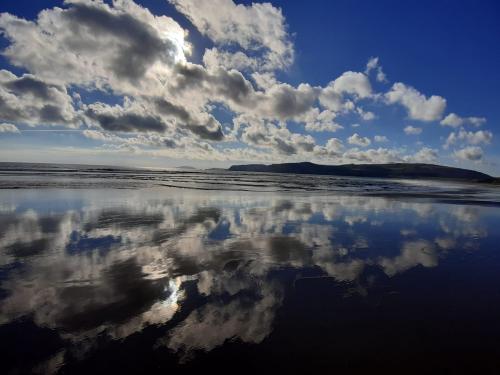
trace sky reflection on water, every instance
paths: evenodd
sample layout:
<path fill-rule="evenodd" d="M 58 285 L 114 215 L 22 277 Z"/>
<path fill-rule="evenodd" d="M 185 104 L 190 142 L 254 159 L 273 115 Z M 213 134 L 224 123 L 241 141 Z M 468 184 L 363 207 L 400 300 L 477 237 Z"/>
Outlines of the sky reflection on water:
<path fill-rule="evenodd" d="M 4 367 L 8 370 L 74 373 L 104 368 L 102 357 L 106 355 L 112 368 L 131 373 L 140 368 L 153 372 L 171 368 L 186 370 L 213 363 L 223 356 L 232 356 L 233 360 L 253 358 L 255 368 L 288 359 L 288 366 L 318 366 L 322 369 L 356 369 L 356 358 L 365 366 L 405 349 L 400 361 L 414 361 L 421 354 L 437 366 L 446 364 L 447 353 L 468 352 L 472 361 L 479 353 L 471 353 L 472 344 L 489 347 L 492 353 L 498 352 L 500 276 L 497 272 L 500 260 L 495 247 L 500 237 L 498 208 L 358 196 L 233 192 L 203 192 L 166 188 L 133 190 L 0 190 L 0 338 L 3 352 L 9 354 Z M 133 358 L 113 362 L 119 351 Z"/>

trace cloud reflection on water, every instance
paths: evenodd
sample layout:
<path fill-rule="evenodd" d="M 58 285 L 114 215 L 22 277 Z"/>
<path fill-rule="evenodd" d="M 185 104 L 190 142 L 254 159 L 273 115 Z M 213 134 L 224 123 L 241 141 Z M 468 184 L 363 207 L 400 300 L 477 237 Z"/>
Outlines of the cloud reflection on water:
<path fill-rule="evenodd" d="M 437 267 L 450 251 L 479 249 L 481 239 L 488 237 L 488 226 L 481 216 L 487 208 L 402 201 L 362 196 L 293 195 L 217 192 L 201 195 L 187 191 L 166 189 L 130 191 L 77 191 L 64 196 L 68 204 L 63 207 L 51 205 L 59 198 L 56 190 L 3 194 L 0 216 L 0 266 L 2 270 L 0 310 L 0 324 L 8 324 L 27 317 L 38 326 L 53 329 L 67 343 L 66 348 L 82 356 L 95 345 L 92 340 L 103 335 L 112 339 L 123 339 L 150 326 L 165 326 L 177 314 L 184 313 L 184 318 L 162 334 L 155 344 L 178 352 L 185 361 L 197 350 L 209 351 L 229 340 L 237 340 L 248 343 L 260 343 L 272 332 L 275 316 L 281 305 L 290 282 L 279 274 L 284 270 L 294 270 L 293 279 L 300 279 L 306 273 L 318 277 L 328 277 L 369 292 L 366 274 L 377 268 L 390 278 L 416 267 Z M 194 283 L 196 293 L 187 293 L 186 286 Z M 53 362 L 61 356 L 61 351 L 46 360 Z"/>

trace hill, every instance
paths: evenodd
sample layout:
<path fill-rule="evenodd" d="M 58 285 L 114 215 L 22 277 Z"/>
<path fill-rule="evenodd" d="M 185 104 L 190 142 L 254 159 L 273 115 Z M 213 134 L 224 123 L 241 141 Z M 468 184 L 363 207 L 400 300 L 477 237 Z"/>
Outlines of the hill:
<path fill-rule="evenodd" d="M 287 163 L 266 165 L 262 164 L 234 165 L 229 168 L 230 171 L 260 172 L 271 173 L 309 174 L 364 177 L 387 178 L 430 179 L 445 179 L 475 182 L 494 182 L 495 178 L 483 173 L 477 171 L 431 164 L 415 163 L 364 164 L 328 165 L 323 165 L 306 162 L 299 163 Z"/>

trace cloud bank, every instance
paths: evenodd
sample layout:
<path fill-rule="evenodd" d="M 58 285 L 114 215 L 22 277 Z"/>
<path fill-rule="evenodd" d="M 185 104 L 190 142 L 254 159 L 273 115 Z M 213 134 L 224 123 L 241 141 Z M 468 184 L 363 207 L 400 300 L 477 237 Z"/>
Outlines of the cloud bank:
<path fill-rule="evenodd" d="M 484 117 L 461 117 L 454 113 L 446 114 L 447 100 L 438 94 L 427 95 L 402 82 L 390 83 L 378 57 L 370 57 L 363 71 L 348 70 L 333 77 L 322 86 L 305 82 L 294 85 L 279 80 L 295 62 L 295 46 L 283 10 L 269 3 L 236 4 L 231 0 L 218 0 L 207 3 L 190 0 L 169 0 L 173 7 L 190 22 L 191 30 L 185 28 L 170 15 L 157 15 L 131 0 L 66 0 L 62 6 L 42 10 L 35 19 L 29 20 L 7 13 L 0 14 L 0 31 L 7 42 L 3 54 L 11 65 L 28 73 L 18 74 L 6 69 L 0 71 L 0 122 L 14 126 L 2 126 L 2 134 L 26 127 L 68 127 L 81 130 L 83 137 L 95 143 L 91 147 L 100 152 L 137 153 L 154 157 L 223 161 L 288 161 L 309 160 L 326 163 L 387 162 L 409 160 L 430 160 L 429 150 L 433 149 L 432 160 L 441 157 L 439 152 L 451 152 L 448 156 L 478 161 L 477 152 L 447 151 L 451 146 L 488 145 L 494 137 L 490 130 L 471 132 L 463 127 L 484 125 Z M 401 108 L 408 119 L 431 126 L 435 123 L 461 129 L 449 134 L 441 151 L 424 144 L 401 147 L 393 143 L 396 137 L 383 134 L 383 115 L 376 112 Z M 195 29 L 210 41 L 198 53 L 202 58 L 200 64 L 189 60 L 193 50 L 189 35 Z M 410 136 L 422 133 L 422 126 L 401 126 L 402 131 Z M 352 134 L 345 133 L 354 119 L 359 132 Z M 367 149 L 373 142 L 385 145 L 375 149 Z M 377 133 L 369 128 L 376 123 Z"/>

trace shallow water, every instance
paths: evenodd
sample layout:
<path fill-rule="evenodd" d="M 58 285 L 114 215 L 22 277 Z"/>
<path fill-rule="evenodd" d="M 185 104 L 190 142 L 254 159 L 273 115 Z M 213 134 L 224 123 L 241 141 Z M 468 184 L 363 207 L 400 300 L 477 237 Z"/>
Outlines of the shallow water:
<path fill-rule="evenodd" d="M 495 204 L 495 191 L 452 184 L 371 181 L 375 186 L 389 186 L 394 195 L 368 196 L 359 181 L 343 178 L 348 194 L 334 186 L 335 178 L 310 177 L 323 188 L 313 191 L 282 188 L 283 184 L 300 184 L 285 176 L 233 175 L 233 180 L 252 179 L 245 188 L 222 191 L 164 187 L 166 176 L 152 171 L 153 181 L 143 182 L 135 171 L 129 180 L 120 172 L 120 179 L 109 182 L 110 177 L 75 175 L 62 182 L 52 176 L 41 177 L 38 170 L 15 190 L 12 170 L 1 178 L 4 188 L 0 190 L 0 340 L 2 373 L 176 373 L 200 371 L 247 372 L 274 370 L 291 372 L 350 373 L 383 370 L 387 373 L 498 373 L 500 366 L 500 230 L 500 211 Z M 199 181 L 188 182 L 201 189 L 213 184 L 212 177 L 198 173 Z M 258 184 L 272 186 L 266 192 L 249 186 Z M 400 194 L 410 188 L 412 194 Z"/>

